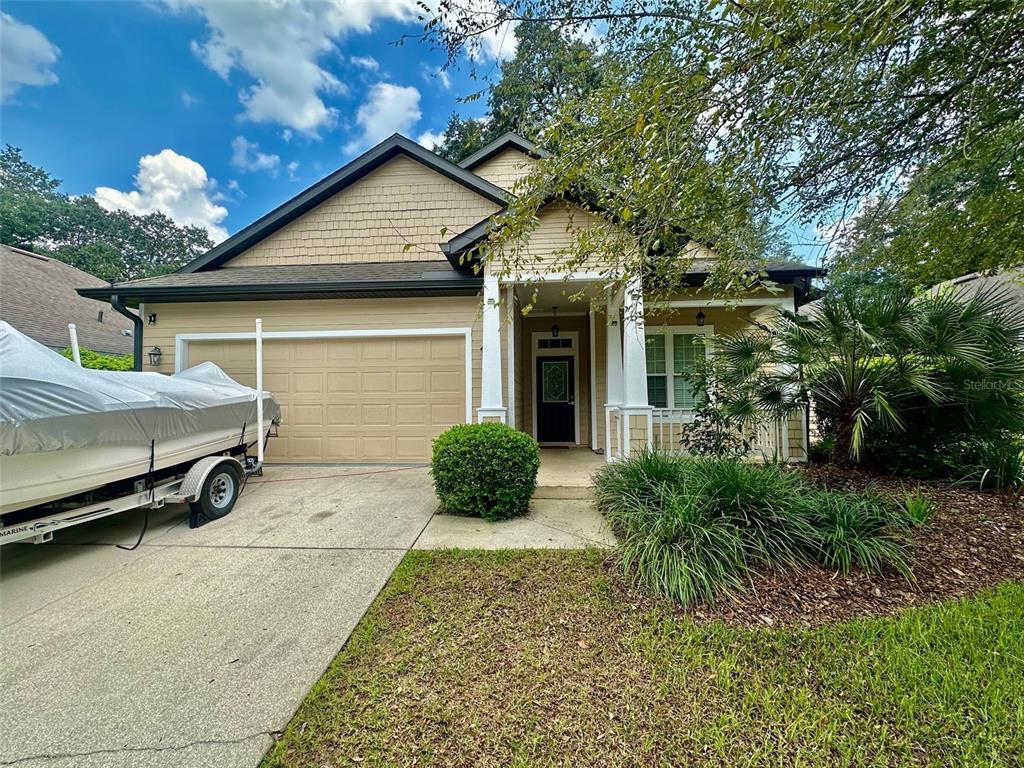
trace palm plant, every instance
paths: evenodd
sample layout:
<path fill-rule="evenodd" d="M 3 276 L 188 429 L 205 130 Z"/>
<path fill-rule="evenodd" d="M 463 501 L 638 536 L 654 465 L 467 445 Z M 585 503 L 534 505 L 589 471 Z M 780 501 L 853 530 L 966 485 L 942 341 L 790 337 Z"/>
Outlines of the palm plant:
<path fill-rule="evenodd" d="M 909 409 L 926 405 L 957 404 L 980 423 L 1024 426 L 1024 345 L 1024 317 L 1014 310 L 1007 297 L 991 292 L 965 297 L 947 293 L 919 296 L 889 283 L 871 291 L 839 290 L 826 296 L 805 316 L 782 310 L 772 320 L 740 334 L 716 340 L 717 371 L 730 395 L 721 405 L 743 419 L 779 418 L 812 405 L 831 420 L 834 432 L 832 459 L 841 464 L 859 462 L 869 428 L 876 425 L 897 433 L 904 430 Z"/>

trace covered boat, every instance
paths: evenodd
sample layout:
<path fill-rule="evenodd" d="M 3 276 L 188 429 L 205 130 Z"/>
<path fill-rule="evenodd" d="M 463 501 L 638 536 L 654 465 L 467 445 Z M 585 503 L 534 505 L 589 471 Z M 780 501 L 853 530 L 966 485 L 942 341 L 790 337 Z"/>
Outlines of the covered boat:
<path fill-rule="evenodd" d="M 158 373 L 101 371 L 82 368 L 0 321 L 0 515 L 36 506 L 134 478 L 150 477 L 203 457 L 229 452 L 240 453 L 261 439 L 280 419 L 280 407 L 271 394 L 263 393 L 263 424 L 257 424 L 257 390 L 240 385 L 211 363 L 204 363 L 169 377 Z"/>

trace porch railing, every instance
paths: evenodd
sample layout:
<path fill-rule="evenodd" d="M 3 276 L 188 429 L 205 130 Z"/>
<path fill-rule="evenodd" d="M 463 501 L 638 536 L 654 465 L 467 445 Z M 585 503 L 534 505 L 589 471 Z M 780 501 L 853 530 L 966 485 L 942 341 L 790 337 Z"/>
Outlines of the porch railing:
<path fill-rule="evenodd" d="M 783 418 L 760 425 L 745 435 L 750 444 L 749 459 L 759 461 L 790 461 L 790 450 L 788 424 Z M 651 443 L 654 450 L 670 454 L 685 454 L 680 442 L 684 426 L 694 421 L 694 412 L 684 409 L 654 408 L 652 412 L 652 425 Z M 607 439 L 606 450 L 612 461 L 625 455 L 620 409 L 612 407 L 606 407 L 605 418 Z"/>
<path fill-rule="evenodd" d="M 768 461 L 787 461 L 790 457 L 787 423 L 782 418 L 759 425 L 744 436 L 751 446 L 747 455 L 749 459 Z M 693 411 L 681 409 L 654 409 L 652 414 L 653 442 L 654 449 L 665 453 L 682 454 L 686 452 L 680 444 L 684 425 L 692 423 L 694 419 Z"/>

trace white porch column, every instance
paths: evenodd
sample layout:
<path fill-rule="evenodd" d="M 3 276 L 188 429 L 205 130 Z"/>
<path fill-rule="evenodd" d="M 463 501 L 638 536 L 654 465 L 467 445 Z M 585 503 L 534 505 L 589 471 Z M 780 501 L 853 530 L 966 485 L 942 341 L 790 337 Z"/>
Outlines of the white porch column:
<path fill-rule="evenodd" d="M 516 344 L 515 330 L 516 320 L 516 304 L 515 287 L 512 283 L 506 287 L 505 295 L 506 299 L 506 337 L 507 359 L 507 422 L 514 427 L 516 426 L 516 411 L 517 407 L 515 385 L 515 366 Z"/>
<path fill-rule="evenodd" d="M 500 318 L 500 293 L 498 277 L 492 275 L 484 276 L 482 323 L 483 347 L 481 381 L 481 403 L 477 413 L 479 422 L 491 421 L 506 422 L 506 411 L 502 402 Z"/>
<path fill-rule="evenodd" d="M 648 402 L 644 310 L 642 283 L 640 274 L 629 279 L 624 294 L 623 323 L 623 399 L 622 416 L 624 428 L 624 456 L 636 451 L 652 447 L 652 410 Z"/>
<path fill-rule="evenodd" d="M 614 455 L 622 453 L 622 427 L 617 409 L 622 405 L 623 378 L 621 309 L 622 299 L 620 290 L 607 289 L 606 294 L 606 392 L 605 415 L 605 455 L 607 461 L 611 461 Z M 615 452 L 613 454 L 613 431 Z"/>

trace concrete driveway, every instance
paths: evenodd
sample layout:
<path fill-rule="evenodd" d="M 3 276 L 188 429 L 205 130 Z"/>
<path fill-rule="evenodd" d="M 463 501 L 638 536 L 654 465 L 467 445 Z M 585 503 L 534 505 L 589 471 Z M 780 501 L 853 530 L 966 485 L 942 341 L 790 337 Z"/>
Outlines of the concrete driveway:
<path fill-rule="evenodd" d="M 231 515 L 197 530 L 189 530 L 183 506 L 153 512 L 144 544 L 131 553 L 110 546 L 135 542 L 144 515 L 132 513 L 61 532 L 47 545 L 10 545 L 0 550 L 0 765 L 64 767 L 78 766 L 254 766 L 331 661 L 395 567 L 429 521 L 436 505 L 426 468 L 272 467 L 261 481 L 251 481 Z"/>

